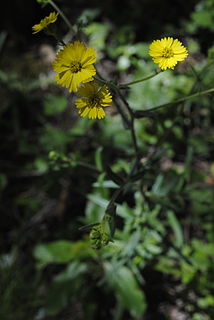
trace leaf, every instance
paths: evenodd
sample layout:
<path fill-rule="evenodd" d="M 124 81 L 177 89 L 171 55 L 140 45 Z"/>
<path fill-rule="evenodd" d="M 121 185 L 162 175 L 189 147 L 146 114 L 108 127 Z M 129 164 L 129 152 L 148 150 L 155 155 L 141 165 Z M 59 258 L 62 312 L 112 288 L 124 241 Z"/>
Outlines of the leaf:
<path fill-rule="evenodd" d="M 116 184 L 111 180 L 106 180 L 101 182 L 99 181 L 98 181 L 94 183 L 93 182 L 93 187 L 98 188 L 102 188 L 100 187 L 107 188 L 111 188 L 115 189 L 118 188 L 118 185 Z"/>
<path fill-rule="evenodd" d="M 178 183 L 180 179 L 180 176 L 175 176 L 170 178 L 170 179 L 168 178 L 168 181 L 164 182 L 164 176 L 163 174 L 159 174 L 156 179 L 154 184 L 152 188 L 152 193 L 155 195 L 162 197 L 167 195 Z M 165 177 L 166 178 L 167 180 L 167 177 Z"/>
<path fill-rule="evenodd" d="M 110 235 L 112 239 L 113 237 L 115 232 L 116 226 L 115 218 L 116 216 L 116 209 L 117 207 L 114 202 L 112 205 L 107 208 L 106 213 L 107 215 L 108 213 L 109 217 L 107 221 L 109 226 L 110 231 Z"/>
<path fill-rule="evenodd" d="M 72 280 L 76 278 L 81 274 L 87 271 L 87 266 L 85 263 L 81 263 L 77 261 L 75 261 L 69 264 L 68 265 L 64 271 L 60 273 L 56 276 L 55 275 L 54 281 L 59 282 L 68 281 Z"/>
<path fill-rule="evenodd" d="M 156 179 L 154 183 L 152 188 L 152 192 L 157 195 L 158 195 L 160 194 L 161 186 L 163 182 L 164 178 L 162 174 L 159 174 Z"/>
<path fill-rule="evenodd" d="M 109 202 L 108 200 L 102 198 L 97 194 L 89 194 L 87 198 L 92 202 L 101 207 L 102 208 L 106 208 Z"/>
<path fill-rule="evenodd" d="M 120 185 L 124 183 L 123 179 L 110 168 L 110 166 L 106 165 L 105 168 L 105 170 L 109 178 L 118 185 L 120 186 Z"/>
<path fill-rule="evenodd" d="M 131 235 L 130 235 L 129 239 L 124 248 L 123 252 L 124 256 L 132 256 L 140 240 L 141 236 L 141 232 L 137 231 L 135 232 Z"/>
<path fill-rule="evenodd" d="M 84 230 L 89 230 L 93 227 L 100 224 L 99 222 L 95 223 L 91 223 L 83 226 L 78 229 L 81 230 L 83 231 Z"/>
<path fill-rule="evenodd" d="M 48 315 L 54 315 L 58 313 L 65 308 L 74 296 L 78 286 L 82 278 L 84 273 L 86 272 L 87 268 L 86 264 L 76 261 L 69 264 L 66 269 L 55 277 L 50 287 L 45 304 L 45 309 Z"/>
<path fill-rule="evenodd" d="M 89 241 L 82 241 L 72 242 L 64 240 L 61 240 L 57 241 L 44 244 L 38 244 L 34 249 L 33 254 L 36 259 L 37 259 L 39 267 L 43 267 L 48 264 L 53 263 L 66 263 L 74 259 L 80 259 L 82 258 L 94 256 L 94 252 L 93 251 L 90 247 Z"/>
<path fill-rule="evenodd" d="M 169 224 L 173 230 L 175 235 L 175 240 L 177 247 L 181 247 L 183 243 L 183 235 L 181 227 L 179 222 L 173 211 L 168 211 L 167 214 Z"/>
<path fill-rule="evenodd" d="M 77 22 L 81 25 L 85 26 L 87 25 L 97 17 L 100 12 L 100 10 L 96 8 L 97 9 L 84 9 L 79 17 L 78 16 Z"/>
<path fill-rule="evenodd" d="M 141 317 L 144 313 L 146 308 L 146 304 L 145 297 L 143 292 L 140 288 L 132 272 L 127 267 L 123 266 L 119 268 L 114 268 L 111 264 L 106 264 L 105 266 L 107 270 L 107 280 L 109 284 L 114 290 L 119 303 L 127 310 L 130 312 L 133 317 Z"/>
<path fill-rule="evenodd" d="M 99 23 L 95 22 L 90 24 L 82 30 L 89 36 L 90 40 L 89 38 L 90 45 L 96 48 L 97 49 L 101 50 L 105 48 L 105 41 L 108 34 L 111 28 L 111 25 L 107 23 L 103 24 L 104 23 Z"/>
<path fill-rule="evenodd" d="M 103 147 L 99 147 L 95 152 L 95 158 L 96 168 L 101 171 L 103 170 L 102 159 L 102 155 Z"/>

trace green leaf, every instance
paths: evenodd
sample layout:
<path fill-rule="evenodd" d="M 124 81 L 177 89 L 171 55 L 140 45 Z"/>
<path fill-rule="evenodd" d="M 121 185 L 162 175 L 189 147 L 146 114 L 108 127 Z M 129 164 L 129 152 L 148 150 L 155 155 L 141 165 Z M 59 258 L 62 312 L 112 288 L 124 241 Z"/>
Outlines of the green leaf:
<path fill-rule="evenodd" d="M 84 230 L 89 230 L 93 228 L 95 226 L 101 224 L 98 222 L 96 223 L 91 223 L 83 226 L 78 229 L 83 231 Z"/>
<path fill-rule="evenodd" d="M 177 247 L 181 247 L 183 243 L 183 235 L 181 227 L 179 222 L 173 211 L 168 211 L 167 214 L 167 216 L 169 224 L 173 230 L 175 235 L 175 240 Z"/>
<path fill-rule="evenodd" d="M 180 179 L 180 176 L 164 177 L 164 175 L 163 174 L 159 174 L 156 179 L 152 188 L 152 193 L 155 195 L 162 197 L 167 195 L 171 190 L 177 186 Z"/>
<path fill-rule="evenodd" d="M 89 194 L 87 198 L 92 202 L 104 209 L 106 208 L 109 202 L 108 200 L 104 199 L 97 194 Z"/>
<path fill-rule="evenodd" d="M 110 166 L 106 165 L 105 166 L 105 170 L 109 178 L 118 185 L 120 186 L 120 185 L 124 183 L 123 179 L 110 168 Z"/>
<path fill-rule="evenodd" d="M 53 282 L 50 287 L 45 304 L 45 309 L 48 315 L 54 315 L 58 313 L 66 307 L 73 297 L 75 297 L 75 292 L 79 286 L 79 282 L 82 280 L 79 278 L 84 276 L 82 275 L 86 272 L 87 268 L 86 264 L 80 263 L 76 261 L 69 264 L 66 269 L 55 277 Z"/>
<path fill-rule="evenodd" d="M 94 23 L 96 22 L 92 23 L 86 27 L 85 26 L 84 31 L 90 38 L 90 40 L 89 41 L 91 46 L 95 47 L 97 49 L 101 50 L 105 48 L 105 41 L 108 34 L 111 28 L 110 24 L 106 23 L 105 24 L 101 23 Z"/>
<path fill-rule="evenodd" d="M 129 239 L 124 248 L 123 253 L 126 257 L 126 255 L 129 256 L 133 255 L 134 252 L 140 240 L 141 236 L 141 232 L 137 231 L 135 232 L 131 235 L 130 235 Z"/>
<path fill-rule="evenodd" d="M 102 188 L 100 187 L 107 188 L 111 188 L 115 189 L 118 188 L 118 185 L 116 184 L 111 180 L 106 180 L 101 182 L 99 181 L 98 181 L 94 183 L 93 182 L 93 187 L 98 188 Z"/>
<path fill-rule="evenodd" d="M 108 217 L 107 221 L 109 226 L 110 231 L 110 235 L 112 239 L 113 237 L 115 232 L 116 226 L 115 218 L 116 216 L 116 211 L 117 207 L 114 202 L 112 205 L 107 208 L 106 213 L 107 215 L 104 216 L 105 219 L 105 216 L 109 216 Z"/>
<path fill-rule="evenodd" d="M 111 264 L 106 264 L 105 266 L 107 270 L 107 280 L 110 285 L 114 290 L 119 303 L 127 310 L 130 312 L 133 317 L 141 317 L 144 313 L 146 308 L 146 304 L 145 297 L 143 292 L 139 286 L 133 274 L 127 267 L 123 266 L 119 268 L 114 268 Z"/>
<path fill-rule="evenodd" d="M 99 147 L 95 152 L 95 161 L 97 169 L 101 171 L 103 170 L 102 159 L 102 155 L 103 147 Z"/>
<path fill-rule="evenodd" d="M 48 264 L 53 263 L 66 263 L 74 259 L 82 259 L 82 258 L 94 256 L 94 252 L 93 251 L 90 247 L 89 241 L 82 241 L 72 242 L 64 240 L 61 240 L 57 241 L 44 244 L 38 244 L 34 249 L 33 254 L 36 259 L 37 259 L 39 267 L 43 267 Z"/>
<path fill-rule="evenodd" d="M 78 24 L 83 25 L 87 25 L 92 21 L 99 15 L 100 11 L 100 10 L 96 8 L 97 9 L 87 9 L 83 10 L 81 14 L 78 18 L 77 20 Z"/>

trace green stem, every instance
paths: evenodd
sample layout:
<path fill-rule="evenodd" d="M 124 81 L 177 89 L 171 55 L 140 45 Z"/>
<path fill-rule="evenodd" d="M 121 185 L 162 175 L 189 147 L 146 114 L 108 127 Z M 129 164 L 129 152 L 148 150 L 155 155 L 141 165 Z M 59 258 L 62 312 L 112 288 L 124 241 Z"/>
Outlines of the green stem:
<path fill-rule="evenodd" d="M 137 140 L 135 132 L 134 123 L 135 118 L 133 110 L 130 107 L 128 103 L 121 93 L 120 90 L 120 86 L 118 86 L 111 82 L 101 79 L 97 77 L 94 77 L 98 82 L 106 84 L 115 91 L 115 92 L 123 102 L 125 105 L 128 111 L 130 117 L 130 121 L 129 118 L 128 120 L 124 112 L 121 113 L 121 111 L 118 107 L 118 110 L 123 118 L 124 119 L 127 121 L 125 122 L 129 124 L 129 130 L 130 128 L 133 143 L 137 159 L 139 160 L 140 156 L 138 147 Z"/>
<path fill-rule="evenodd" d="M 187 100 L 194 98 L 214 92 L 214 88 L 212 88 L 192 94 L 176 100 L 168 103 L 163 104 L 147 110 L 137 111 L 134 114 L 135 118 L 139 118 L 144 117 L 146 112 L 156 111 L 163 108 L 164 107 L 172 106 L 178 104 L 179 104 Z"/>
<path fill-rule="evenodd" d="M 92 171 L 93 171 L 98 174 L 102 173 L 101 172 L 100 170 L 93 166 L 89 164 L 79 161 L 78 162 L 78 166 L 85 167 L 83 168 L 90 169 Z"/>
<path fill-rule="evenodd" d="M 155 73 L 152 74 L 148 76 L 141 79 L 137 80 L 127 83 L 119 85 L 120 90 L 121 89 L 124 89 L 131 85 L 145 81 L 150 79 L 154 77 L 162 72 L 162 70 L 156 70 Z"/>
<path fill-rule="evenodd" d="M 125 130 L 126 129 L 130 129 L 130 123 L 129 119 L 127 115 L 123 109 L 117 101 L 115 99 L 115 103 L 117 110 L 120 114 L 122 119 L 123 119 L 124 123 Z"/>
<path fill-rule="evenodd" d="M 73 27 L 65 15 L 61 10 L 54 2 L 55 1 L 49 0 L 49 3 L 61 16 L 72 33 L 75 34 L 74 28 Z"/>
<path fill-rule="evenodd" d="M 108 81 L 96 76 L 94 76 L 94 79 L 101 83 L 101 84 L 105 84 L 109 86 L 110 87 L 114 88 L 115 86 L 115 85 Z"/>
<path fill-rule="evenodd" d="M 137 142 L 136 134 L 135 132 L 134 123 L 135 119 L 133 110 L 130 107 L 128 103 L 121 93 L 118 87 L 115 86 L 114 90 L 118 95 L 125 105 L 129 113 L 130 117 L 130 129 L 133 143 L 137 159 L 139 160 L 140 156 L 139 150 Z"/>

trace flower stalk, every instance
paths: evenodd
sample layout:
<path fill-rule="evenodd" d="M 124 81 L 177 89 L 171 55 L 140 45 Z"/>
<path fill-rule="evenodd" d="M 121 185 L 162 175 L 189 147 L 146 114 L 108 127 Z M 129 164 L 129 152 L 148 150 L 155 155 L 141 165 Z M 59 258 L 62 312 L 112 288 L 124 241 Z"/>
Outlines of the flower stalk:
<path fill-rule="evenodd" d="M 165 107 L 168 107 L 176 105 L 186 101 L 190 99 L 205 95 L 209 94 L 214 92 L 214 88 L 212 88 L 202 91 L 200 91 L 196 93 L 181 98 L 168 103 L 163 104 L 147 110 L 143 110 L 135 111 L 134 113 L 134 117 L 137 118 L 145 117 L 146 113 L 149 112 L 157 111 Z"/>
<path fill-rule="evenodd" d="M 156 76 L 162 72 L 162 70 L 155 70 L 155 73 L 152 74 L 148 76 L 141 79 L 130 82 L 124 84 L 120 84 L 119 87 L 119 89 L 125 89 L 131 85 L 132 85 L 142 82 L 146 81 Z"/>
<path fill-rule="evenodd" d="M 75 31 L 73 27 L 66 16 L 61 9 L 57 6 L 53 0 L 48 0 L 48 2 L 60 15 L 68 27 L 74 36 L 75 32 Z"/>

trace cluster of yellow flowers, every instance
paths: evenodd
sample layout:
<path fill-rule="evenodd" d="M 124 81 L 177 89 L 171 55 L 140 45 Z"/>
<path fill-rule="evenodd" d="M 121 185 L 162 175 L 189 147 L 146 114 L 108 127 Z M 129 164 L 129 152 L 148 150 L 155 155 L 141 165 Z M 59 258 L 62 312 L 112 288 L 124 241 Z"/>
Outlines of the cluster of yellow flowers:
<path fill-rule="evenodd" d="M 105 85 L 100 88 L 93 78 L 96 74 L 96 70 L 93 64 L 96 62 L 96 54 L 95 49 L 86 47 L 84 43 L 79 41 L 74 42 L 66 45 L 57 53 L 55 61 L 53 64 L 53 69 L 56 73 L 55 78 L 56 82 L 62 86 L 67 88 L 70 92 L 76 92 L 82 97 L 75 100 L 75 104 L 78 110 L 78 113 L 83 117 L 88 116 L 89 119 L 101 119 L 105 117 L 104 107 L 111 106 L 112 102 L 112 97 L 107 86 Z M 170 37 L 166 38 L 152 42 L 149 49 L 149 53 L 153 60 L 158 65 L 161 70 L 166 70 L 167 68 L 174 69 L 178 62 L 183 60 L 187 57 L 188 53 L 187 49 L 182 44 L 179 40 Z M 41 20 L 40 23 L 33 26 L 33 33 L 36 33 L 48 27 L 49 25 L 57 20 L 58 13 L 52 12 L 49 16 Z"/>
<path fill-rule="evenodd" d="M 88 116 L 89 119 L 101 119 L 105 117 L 104 107 L 111 106 L 112 102 L 112 97 L 107 86 L 105 85 L 100 88 L 94 80 L 93 76 L 96 74 L 96 70 L 93 64 L 96 62 L 96 51 L 92 48 L 87 48 L 83 42 L 77 41 L 66 45 L 57 53 L 55 61 L 53 64 L 53 69 L 56 73 L 55 78 L 56 82 L 62 86 L 67 88 L 70 92 L 76 92 L 82 97 L 75 100 L 75 104 L 78 110 L 79 115 L 83 117 Z M 38 32 L 45 28 L 47 28 L 49 24 L 55 22 L 58 14 L 52 13 L 50 15 L 42 20 L 37 25 L 33 26 L 34 33 Z"/>
<path fill-rule="evenodd" d="M 56 82 L 62 86 L 66 87 L 71 92 L 78 92 L 78 94 L 83 97 L 75 100 L 75 104 L 79 111 L 80 116 L 84 117 L 87 116 L 91 119 L 100 119 L 105 117 L 105 112 L 103 107 L 111 106 L 112 102 L 112 97 L 106 85 L 99 88 L 93 77 L 96 73 L 96 70 L 93 64 L 96 62 L 96 54 L 95 49 L 86 47 L 83 42 L 75 41 L 74 43 L 66 45 L 57 53 L 55 61 L 53 64 L 53 68 L 56 73 L 55 78 Z"/>

